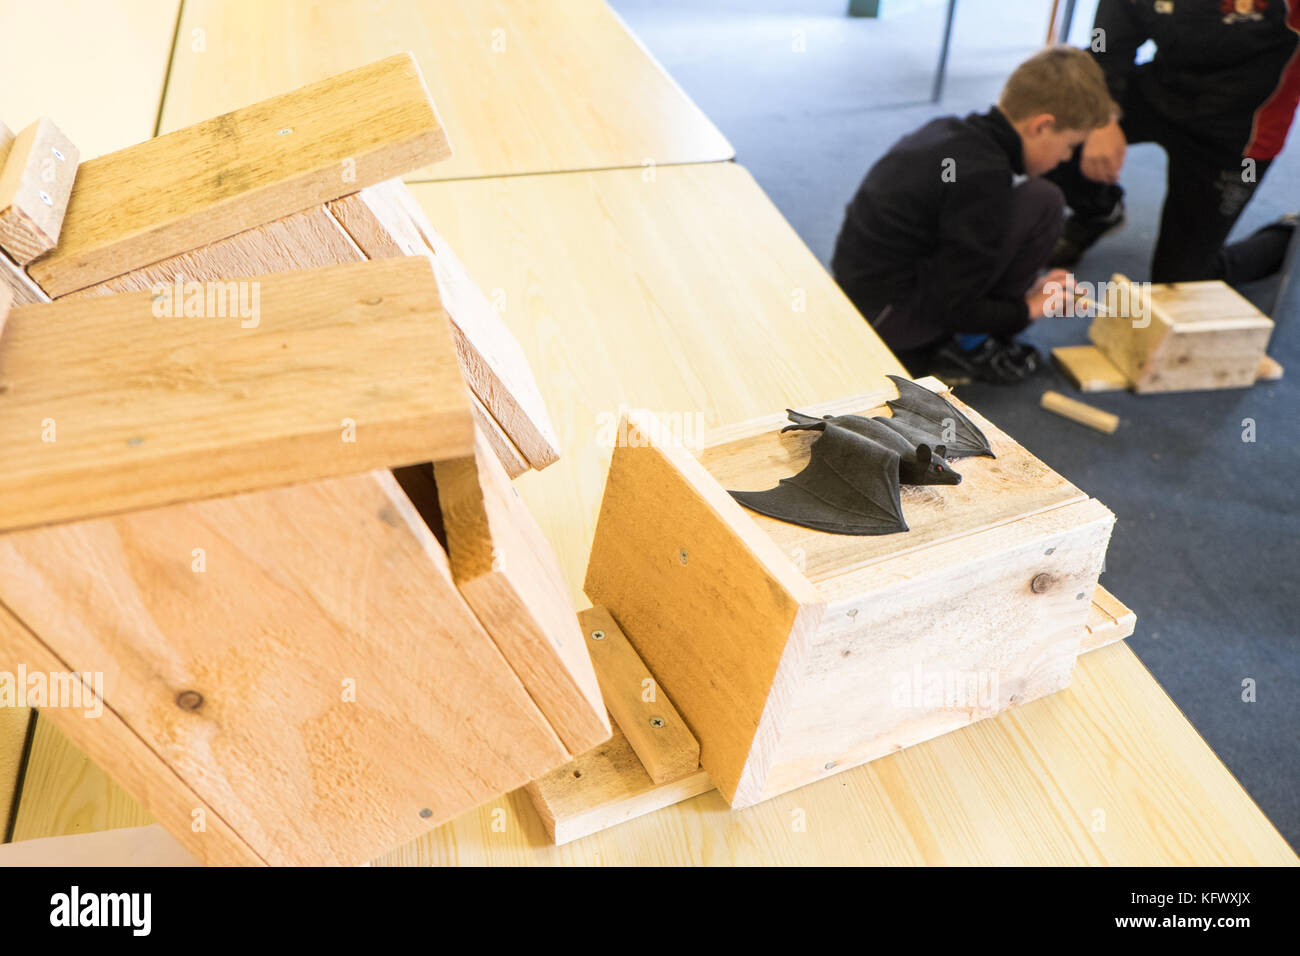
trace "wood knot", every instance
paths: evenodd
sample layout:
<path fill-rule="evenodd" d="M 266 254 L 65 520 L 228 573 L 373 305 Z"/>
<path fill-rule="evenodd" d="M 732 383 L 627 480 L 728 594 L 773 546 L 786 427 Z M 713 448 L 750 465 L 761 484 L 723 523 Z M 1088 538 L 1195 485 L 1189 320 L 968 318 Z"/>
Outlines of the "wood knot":
<path fill-rule="evenodd" d="M 190 690 L 186 690 L 177 695 L 176 702 L 181 709 L 189 711 L 196 711 L 202 706 L 204 699 L 202 695 L 196 691 Z"/>

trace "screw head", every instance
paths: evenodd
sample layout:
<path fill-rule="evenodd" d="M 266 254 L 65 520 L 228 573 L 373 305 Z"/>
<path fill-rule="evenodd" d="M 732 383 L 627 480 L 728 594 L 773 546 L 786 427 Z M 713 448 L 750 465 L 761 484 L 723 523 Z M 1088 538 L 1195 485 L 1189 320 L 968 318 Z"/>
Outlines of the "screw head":
<path fill-rule="evenodd" d="M 419 817 L 426 819 L 430 818 L 433 814 L 432 810 L 428 808 L 424 808 L 419 811 Z"/>
<path fill-rule="evenodd" d="M 836 761 L 832 760 L 826 763 L 824 767 L 825 770 L 832 770 L 836 765 Z"/>
<path fill-rule="evenodd" d="M 679 558 L 682 565 L 686 565 L 688 562 L 688 558 L 689 556 L 687 550 L 683 548 L 679 550 Z"/>
<path fill-rule="evenodd" d="M 664 727 L 667 724 L 663 717 L 656 716 L 649 719 L 650 726 L 657 729 Z"/>
<path fill-rule="evenodd" d="M 43 203 L 49 206 L 53 205 L 52 197 L 47 192 L 43 191 L 39 191 L 39 197 Z"/>
<path fill-rule="evenodd" d="M 591 634 L 591 639 L 596 641 L 600 641 L 606 638 L 606 634 L 603 630 L 594 630 Z"/>
<path fill-rule="evenodd" d="M 1049 590 L 1054 582 L 1053 576 L 1046 571 L 1035 576 L 1031 582 L 1031 590 L 1035 593 L 1044 593 Z"/>
<path fill-rule="evenodd" d="M 51 146 L 51 152 L 54 157 L 61 162 L 65 161 L 65 156 L 56 146 Z"/>
<path fill-rule="evenodd" d="M 204 699 L 202 695 L 196 691 L 190 690 L 186 690 L 178 694 L 176 700 L 177 705 L 181 708 L 188 711 L 195 711 L 202 706 Z"/>
<path fill-rule="evenodd" d="M 293 132 L 292 128 L 283 128 L 278 130 L 276 135 L 281 136 L 289 135 Z"/>

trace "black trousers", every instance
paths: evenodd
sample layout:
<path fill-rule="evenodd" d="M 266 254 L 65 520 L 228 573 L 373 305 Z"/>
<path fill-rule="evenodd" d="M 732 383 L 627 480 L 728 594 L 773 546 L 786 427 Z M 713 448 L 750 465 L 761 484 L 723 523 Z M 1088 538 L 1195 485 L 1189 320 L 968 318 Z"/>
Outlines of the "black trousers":
<path fill-rule="evenodd" d="M 1243 165 L 1239 145 L 1203 141 L 1167 121 L 1152 108 L 1133 81 L 1123 103 L 1121 124 L 1129 143 L 1155 142 L 1163 147 L 1167 155 L 1167 190 L 1162 211 L 1159 234 L 1151 265 L 1151 282 L 1166 282 L 1223 279 L 1230 283 L 1247 279 L 1246 250 L 1222 245 L 1272 161 L 1254 160 L 1252 171 Z M 1074 215 L 1084 219 L 1107 217 L 1125 194 L 1121 186 L 1095 182 L 1083 176 L 1080 168 L 1081 147 L 1071 158 L 1046 176 L 1060 186 Z"/>

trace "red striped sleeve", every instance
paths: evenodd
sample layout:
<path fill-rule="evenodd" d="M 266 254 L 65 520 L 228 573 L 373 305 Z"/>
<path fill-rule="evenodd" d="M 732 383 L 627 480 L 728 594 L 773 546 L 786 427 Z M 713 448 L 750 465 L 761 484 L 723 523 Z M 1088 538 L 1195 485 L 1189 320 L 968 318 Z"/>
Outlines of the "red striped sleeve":
<path fill-rule="evenodd" d="M 1250 138 L 1243 155 L 1255 159 L 1271 159 L 1281 152 L 1300 99 L 1300 45 L 1296 50 L 1285 67 L 1273 92 L 1256 111 L 1253 118 Z M 1289 29 L 1300 35 L 1300 0 L 1286 0 L 1288 9 L 1286 22 Z"/>

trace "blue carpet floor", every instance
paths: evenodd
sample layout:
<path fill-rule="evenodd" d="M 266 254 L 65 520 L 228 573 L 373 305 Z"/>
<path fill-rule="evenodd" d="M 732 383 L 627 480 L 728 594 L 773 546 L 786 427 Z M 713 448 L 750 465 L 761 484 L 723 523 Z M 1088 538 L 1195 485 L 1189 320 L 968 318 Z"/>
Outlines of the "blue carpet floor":
<path fill-rule="evenodd" d="M 1053 370 L 1018 388 L 966 385 L 959 393 L 1077 485 L 1107 504 L 1118 517 L 1103 582 L 1139 614 L 1137 632 L 1128 640 L 1134 651 L 1293 847 L 1300 846 L 1300 435 L 1300 282 L 1298 275 L 1278 308 L 1270 352 L 1289 372 L 1283 380 L 1244 390 L 1144 397 L 1121 393 L 1088 396 L 1091 403 L 1121 416 L 1120 430 L 1107 437 L 1041 411 L 1037 399 L 1047 387 L 1074 394 Z M 868 167 L 896 140 L 933 116 L 988 108 L 1009 71 L 1044 41 L 1049 4 L 960 0 L 944 98 L 939 105 L 928 102 L 946 4 L 938 0 L 884 0 L 882 19 L 848 19 L 844 0 L 612 0 L 614 8 L 734 144 L 737 154 L 815 253 L 827 263 L 845 206 Z M 1075 271 L 1082 280 L 1105 280 L 1115 271 L 1146 280 L 1164 188 L 1164 153 L 1155 145 L 1132 147 L 1124 171 L 1130 224 L 1095 247 Z M 1300 125 L 1238 224 L 1234 239 L 1300 205 Z M 1086 342 L 1086 319 L 1038 322 L 1026 337 L 1041 349 Z M 1272 311 L 1278 283 L 1272 279 L 1245 291 L 1264 311 Z M 1080 2 L 1071 40 L 1083 44 L 1095 5 Z M 1243 420 L 1255 420 L 1256 442 L 1242 442 Z M 1243 680 L 1255 682 L 1255 702 L 1243 702 Z"/>

